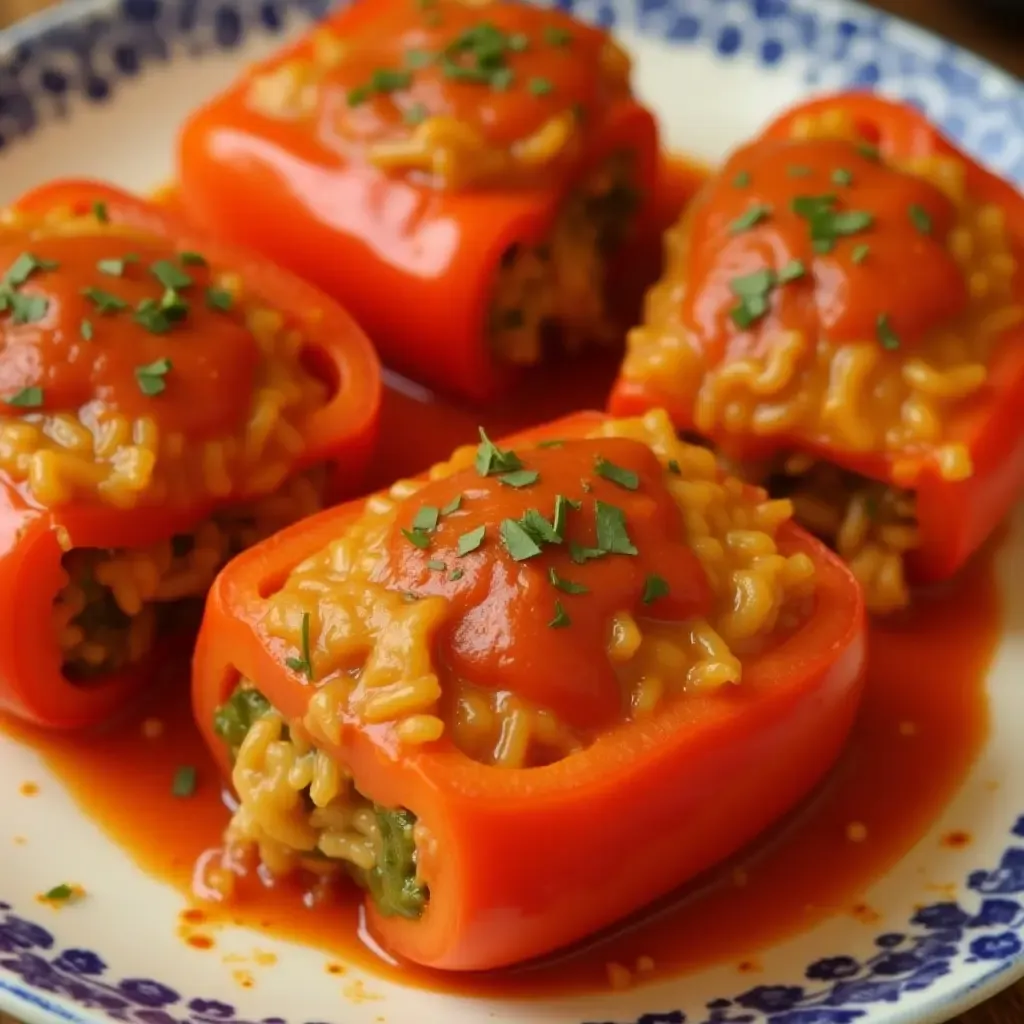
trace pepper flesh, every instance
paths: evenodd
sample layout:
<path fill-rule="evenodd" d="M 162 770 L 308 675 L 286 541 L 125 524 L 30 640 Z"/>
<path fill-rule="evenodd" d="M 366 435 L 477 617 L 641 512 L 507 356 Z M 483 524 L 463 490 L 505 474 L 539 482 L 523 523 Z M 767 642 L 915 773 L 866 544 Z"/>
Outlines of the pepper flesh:
<path fill-rule="evenodd" d="M 443 2 L 420 9 L 405 0 L 385 0 L 381 3 L 348 5 L 302 41 L 261 66 L 192 116 L 181 133 L 178 155 L 180 199 L 189 216 L 222 236 L 265 252 L 341 300 L 374 339 L 384 362 L 432 387 L 480 401 L 507 387 L 516 375 L 511 365 L 495 359 L 487 339 L 489 301 L 504 254 L 545 240 L 570 192 L 592 171 L 620 152 L 634 156 L 633 181 L 642 200 L 652 193 L 657 171 L 657 136 L 654 118 L 630 96 L 603 98 L 596 85 L 595 55 L 605 36 L 557 11 L 545 11 L 526 4 L 465 5 Z M 404 142 L 401 114 L 422 107 L 481 127 L 489 145 L 506 148 L 569 111 L 582 111 L 575 128 L 581 141 L 570 156 L 521 181 L 496 180 L 445 191 L 416 175 L 390 175 L 367 161 L 368 141 Z M 392 93 L 354 104 L 352 94 L 381 69 L 411 66 L 403 62 L 442 47 L 458 28 L 480 29 L 498 24 L 506 38 L 529 36 L 529 48 L 508 55 L 517 76 L 506 89 L 438 74 L 419 85 L 442 61 L 416 67 L 400 105 Z M 248 93 L 256 75 L 282 76 L 294 63 L 314 58 L 325 31 L 346 54 L 324 74 L 330 90 L 310 126 L 298 118 L 270 118 L 255 110 Z M 571 41 L 565 46 L 543 41 L 555 29 Z"/>
<path fill-rule="evenodd" d="M 946 442 L 964 445 L 974 470 L 962 480 L 944 479 L 934 454 L 918 446 L 902 451 L 856 451 L 781 432 L 768 438 L 722 433 L 709 439 L 725 445 L 733 458 L 761 460 L 781 452 L 801 452 L 914 495 L 920 544 L 905 556 L 909 577 L 919 582 L 938 582 L 954 575 L 1007 515 L 1024 485 L 1024 423 L 1019 412 L 1024 402 L 1024 324 L 1007 329 L 989 361 L 987 382 L 979 394 L 952 411 L 943 431 Z M 964 154 L 915 108 L 872 95 L 852 92 L 826 96 L 795 107 L 768 126 L 751 148 L 790 139 L 797 122 L 834 111 L 850 118 L 883 159 L 907 160 L 950 155 L 964 164 L 967 196 L 1002 208 L 1017 263 L 1013 281 L 1014 293 L 1024 300 L 1024 195 Z M 917 258 L 908 246 L 902 261 L 863 279 L 862 301 L 839 312 L 838 325 L 877 306 L 879 293 L 888 289 L 906 327 L 899 344 L 912 347 L 921 329 L 956 311 L 962 302 L 963 281 L 951 278 L 948 267 L 931 257 L 924 262 L 927 276 L 919 278 Z M 634 415 L 648 408 L 666 408 L 681 431 L 694 429 L 694 405 L 655 383 L 619 375 L 607 407 L 613 415 Z M 942 202 L 929 203 L 924 215 L 942 222 L 946 216 Z M 803 300 L 782 298 L 780 318 Z M 710 362 L 722 356 L 721 342 L 710 342 Z M 911 222 L 905 219 L 905 238 L 913 238 Z M 869 324 L 863 334 L 875 335 Z"/>
<path fill-rule="evenodd" d="M 784 550 L 806 552 L 815 563 L 818 590 L 813 613 L 795 633 L 768 652 L 745 661 L 741 686 L 683 697 L 648 719 L 616 724 L 601 731 L 590 746 L 543 768 L 502 769 L 472 761 L 447 741 L 399 752 L 387 731 L 344 717 L 339 743 L 322 749 L 345 762 L 359 791 L 379 806 L 408 809 L 431 838 L 418 848 L 418 872 L 429 890 L 429 901 L 418 920 L 385 915 L 368 904 L 370 925 L 387 948 L 413 962 L 448 970 L 485 970 L 537 956 L 581 938 L 649 902 L 736 850 L 801 799 L 829 768 L 842 746 L 858 706 L 865 655 L 864 615 L 860 591 L 843 565 L 822 546 L 795 526 L 780 533 Z M 356 502 L 318 514 L 249 550 L 222 572 L 210 595 L 193 665 L 193 700 L 197 724 L 225 773 L 230 771 L 229 752 L 214 730 L 214 716 L 242 676 L 252 681 L 286 720 L 302 720 L 316 689 L 282 664 L 282 649 L 261 627 L 261 598 L 296 566 L 328 544 L 359 516 L 363 503 Z M 585 436 L 604 420 L 594 413 L 575 415 L 510 440 L 509 444 Z"/>
<path fill-rule="evenodd" d="M 123 508 L 94 499 L 76 498 L 51 508 L 34 499 L 26 486 L 5 478 L 0 481 L 0 709 L 50 729 L 71 729 L 92 725 L 110 717 L 157 674 L 171 643 L 158 641 L 148 655 L 114 672 L 72 682 L 64 674 L 57 644 L 44 639 L 53 636 L 53 601 L 68 579 L 60 559 L 74 548 L 139 548 L 188 532 L 220 508 L 257 496 L 239 492 L 217 497 Z M 343 311 L 312 288 L 262 260 L 214 242 L 151 205 L 113 187 L 89 181 L 58 181 L 29 192 L 13 206 L 15 213 L 37 215 L 56 210 L 85 215 L 99 203 L 107 220 L 172 244 L 178 252 L 199 252 L 211 265 L 239 272 L 251 294 L 295 320 L 305 332 L 310 360 L 336 390 L 305 422 L 308 444 L 295 461 L 294 473 L 327 463 L 340 475 L 330 482 L 330 490 L 345 489 L 362 476 L 371 452 L 379 402 L 379 367 L 369 342 Z M 183 402 L 183 416 L 220 416 L 217 410 L 192 410 Z M 110 320 L 95 315 L 96 333 L 116 329 Z M 121 356 L 135 362 L 135 356 L 117 351 L 104 368 L 110 374 Z M 58 368 L 73 393 L 80 385 L 64 366 Z M 195 373 L 199 388 L 209 387 L 200 364 Z M 139 391 L 133 382 L 126 401 L 137 402 Z M 150 415 L 161 416 L 158 401 Z M 87 349 L 80 362 L 89 363 Z M 97 343 L 82 339 L 83 347 Z"/>

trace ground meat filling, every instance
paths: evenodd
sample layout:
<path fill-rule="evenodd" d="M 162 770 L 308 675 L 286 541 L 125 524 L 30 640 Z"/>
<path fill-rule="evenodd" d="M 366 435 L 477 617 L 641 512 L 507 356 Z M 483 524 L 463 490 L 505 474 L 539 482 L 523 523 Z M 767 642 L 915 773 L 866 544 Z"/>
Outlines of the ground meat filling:
<path fill-rule="evenodd" d="M 344 872 L 368 893 L 381 914 L 417 920 L 425 909 L 430 895 L 417 870 L 417 819 L 408 809 L 377 806 L 358 791 L 344 766 L 313 745 L 301 723 L 287 723 L 262 694 L 244 679 L 229 699 L 215 714 L 214 730 L 229 748 L 234 766 L 233 781 L 240 802 L 226 833 L 227 857 L 255 846 L 262 865 L 276 876 L 303 870 L 321 878 Z"/>
<path fill-rule="evenodd" d="M 66 678 L 82 685 L 136 663 L 150 653 L 159 637 L 197 625 L 203 599 L 218 571 L 237 553 L 291 523 L 321 509 L 324 471 L 316 470 L 294 479 L 269 496 L 220 512 L 191 531 L 142 548 L 101 549 L 76 547 L 63 555 L 62 566 L 69 579 L 54 602 L 54 621 Z"/>
<path fill-rule="evenodd" d="M 606 163 L 577 189 L 563 207 L 550 237 L 536 246 L 514 245 L 504 252 L 491 315 L 491 338 L 499 359 L 517 365 L 537 365 L 552 348 L 575 354 L 587 344 L 610 345 L 620 336 L 610 319 L 606 298 L 606 273 L 609 256 L 621 246 L 641 199 L 632 182 L 632 161 L 621 155 Z"/>

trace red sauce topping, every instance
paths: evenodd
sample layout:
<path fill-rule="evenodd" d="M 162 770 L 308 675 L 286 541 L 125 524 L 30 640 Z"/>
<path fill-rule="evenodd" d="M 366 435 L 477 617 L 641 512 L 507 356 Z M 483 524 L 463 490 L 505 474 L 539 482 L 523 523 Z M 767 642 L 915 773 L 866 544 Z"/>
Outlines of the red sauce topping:
<path fill-rule="evenodd" d="M 452 625 L 441 656 L 454 672 L 487 689 L 510 690 L 554 712 L 572 725 L 598 728 L 621 717 L 625 709 L 620 688 L 606 653 L 612 616 L 624 610 L 675 622 L 705 614 L 711 606 L 711 589 L 700 563 L 684 541 L 681 512 L 664 484 L 665 471 L 649 448 L 637 441 L 619 438 L 577 441 L 514 453 L 511 473 L 495 467 L 487 477 L 472 469 L 431 483 L 405 502 L 389 541 L 387 566 L 377 578 L 393 589 L 446 596 L 452 603 Z M 548 530 L 558 529 L 565 538 L 538 545 L 522 528 L 534 516 L 543 516 Z M 431 532 L 414 529 L 423 510 L 441 510 L 457 500 L 459 509 L 439 516 Z M 645 585 L 654 576 L 666 583 L 668 593 L 644 603 Z M 469 538 L 478 544 L 468 553 L 461 550 Z"/>
<path fill-rule="evenodd" d="M 75 413 L 94 399 L 102 405 L 93 412 L 102 421 L 102 411 L 116 411 L 131 418 L 154 417 L 163 429 L 198 439 L 233 431 L 246 417 L 259 350 L 238 311 L 210 308 L 211 273 L 207 266 L 183 261 L 172 247 L 156 240 L 110 234 L 13 238 L 7 230 L 0 234 L 0 269 L 26 280 L 15 288 L 16 298 L 0 316 L 0 394 L 13 414 L 34 411 Z M 32 260 L 32 271 L 16 271 Z M 177 281 L 177 287 L 169 289 L 165 281 Z"/>
<path fill-rule="evenodd" d="M 903 345 L 914 346 L 929 329 L 963 311 L 968 299 L 964 276 L 944 244 L 957 216 L 953 203 L 932 184 L 886 165 L 849 141 L 825 140 L 758 142 L 738 151 L 709 186 L 691 213 L 688 287 L 682 316 L 705 345 L 711 362 L 760 352 L 776 331 L 796 330 L 837 343 L 883 341 L 880 316 Z M 743 301 L 743 295 L 760 294 L 766 306 Z M 770 288 L 761 276 L 768 270 L 774 276 Z"/>

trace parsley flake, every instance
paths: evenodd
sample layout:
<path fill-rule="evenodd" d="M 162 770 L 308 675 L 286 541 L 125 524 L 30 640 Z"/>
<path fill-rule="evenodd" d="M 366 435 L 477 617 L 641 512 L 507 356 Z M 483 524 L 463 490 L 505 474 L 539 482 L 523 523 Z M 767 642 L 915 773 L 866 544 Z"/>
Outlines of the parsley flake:
<path fill-rule="evenodd" d="M 681 468 L 677 459 L 670 459 L 667 463 L 668 470 L 675 475 L 681 475 Z"/>
<path fill-rule="evenodd" d="M 435 571 L 445 571 L 447 567 L 444 561 L 437 559 L 429 559 L 426 564 L 428 569 Z"/>
<path fill-rule="evenodd" d="M 460 568 L 455 568 L 457 569 L 452 570 L 448 577 L 449 581 L 455 582 L 462 578 L 465 572 Z"/>
<path fill-rule="evenodd" d="M 540 449 L 551 449 L 563 447 L 565 442 L 561 439 L 550 439 L 548 440 L 544 440 L 537 443 L 536 447 Z"/>
<path fill-rule="evenodd" d="M 206 266 L 208 261 L 199 253 L 191 251 L 184 251 L 178 254 L 180 262 L 184 265 L 199 266 Z"/>
<path fill-rule="evenodd" d="M 190 765 L 181 765 L 176 771 L 172 783 L 172 795 L 177 798 L 188 798 L 194 795 L 197 783 L 197 769 Z"/>
<path fill-rule="evenodd" d="M 402 528 L 401 532 L 408 542 L 420 550 L 428 549 L 431 542 L 428 534 L 422 530 L 414 528 L 412 529 Z"/>
<path fill-rule="evenodd" d="M 100 314 L 106 314 L 122 311 L 129 308 L 129 304 L 118 296 L 95 287 L 90 286 L 81 290 L 83 296 L 93 302 Z"/>
<path fill-rule="evenodd" d="M 527 487 L 537 482 L 539 478 L 539 472 L 532 470 L 522 469 L 503 474 L 497 478 L 500 483 L 517 489 Z"/>
<path fill-rule="evenodd" d="M 608 552 L 599 548 L 592 548 L 583 546 L 571 541 L 569 547 L 570 558 L 575 564 L 580 565 L 584 564 L 588 561 L 595 560 L 604 557 Z"/>
<path fill-rule="evenodd" d="M 598 500 L 595 502 L 596 514 L 597 540 L 599 548 L 608 553 L 637 555 L 638 551 L 629 538 L 624 511 L 618 507 Z"/>
<path fill-rule="evenodd" d="M 549 628 L 556 629 L 565 628 L 571 625 L 571 619 L 563 607 L 560 601 L 555 601 L 555 612 L 554 616 L 548 623 Z"/>
<path fill-rule="evenodd" d="M 62 883 L 52 888 L 43 894 L 43 899 L 48 901 L 61 902 L 70 900 L 75 894 L 73 887 L 66 883 Z"/>
<path fill-rule="evenodd" d="M 900 348 L 900 339 L 891 324 L 889 314 L 885 313 L 880 313 L 877 318 L 876 323 L 876 333 L 879 341 L 884 350 L 895 351 Z"/>
<path fill-rule="evenodd" d="M 301 658 L 290 657 L 285 660 L 286 666 L 293 671 L 303 673 L 311 682 L 313 678 L 313 668 L 311 656 L 310 637 L 310 612 L 303 612 L 300 630 L 300 644 Z"/>
<path fill-rule="evenodd" d="M 811 174 L 811 169 L 804 164 L 790 164 L 786 169 L 786 174 L 791 178 L 808 178 Z"/>
<path fill-rule="evenodd" d="M 545 42 L 552 46 L 563 47 L 567 45 L 571 40 L 571 35 L 566 29 L 556 26 L 546 26 L 543 31 L 543 37 Z"/>
<path fill-rule="evenodd" d="M 863 243 L 854 247 L 851 253 L 851 259 L 856 264 L 862 264 L 870 253 L 870 246 Z"/>
<path fill-rule="evenodd" d="M 670 591 L 669 585 L 665 579 L 655 574 L 649 574 L 645 580 L 641 600 L 646 605 L 652 604 L 657 600 L 668 595 Z"/>
<path fill-rule="evenodd" d="M 555 568 L 551 567 L 548 572 L 548 577 L 551 584 L 556 588 L 567 594 L 576 595 L 584 594 L 590 592 L 587 586 L 573 582 L 564 578 L 560 577 Z"/>
<path fill-rule="evenodd" d="M 531 94 L 537 97 L 541 97 L 549 95 L 553 90 L 553 86 L 550 80 L 542 77 L 534 77 L 528 83 L 528 88 Z"/>
<path fill-rule="evenodd" d="M 515 561 L 523 561 L 541 554 L 542 552 L 541 546 L 521 522 L 511 519 L 504 519 L 500 525 L 499 531 L 502 542 L 511 558 Z"/>
<path fill-rule="evenodd" d="M 205 297 L 205 302 L 207 307 L 212 310 L 223 312 L 227 312 L 231 310 L 234 302 L 234 298 L 231 292 L 224 289 L 212 288 L 206 288 Z"/>
<path fill-rule="evenodd" d="M 439 508 L 427 505 L 420 508 L 417 512 L 412 523 L 412 528 L 415 531 L 426 532 L 431 532 L 435 530 L 438 524 L 440 513 Z"/>
<path fill-rule="evenodd" d="M 933 225 L 931 216 L 925 208 L 918 204 L 911 204 L 908 210 L 908 214 L 911 221 L 917 231 L 924 235 L 930 235 L 932 230 Z"/>
<path fill-rule="evenodd" d="M 463 496 L 462 493 L 458 494 L 439 510 L 442 516 L 448 516 L 459 510 L 461 506 Z"/>
<path fill-rule="evenodd" d="M 738 234 L 755 226 L 769 216 L 771 212 L 771 207 L 763 203 L 756 203 L 751 206 L 742 214 L 731 222 L 729 229 L 730 234 Z"/>
<path fill-rule="evenodd" d="M 91 209 L 95 218 L 102 223 L 109 223 L 109 214 L 107 204 L 100 201 L 96 201 L 92 203 Z"/>
<path fill-rule="evenodd" d="M 97 262 L 97 269 L 99 272 L 109 276 L 119 277 L 123 275 L 127 261 L 123 258 L 118 259 L 104 259 Z"/>
<path fill-rule="evenodd" d="M 513 472 L 523 468 L 522 462 L 514 451 L 501 449 L 491 441 L 481 426 L 479 430 L 481 442 L 477 450 L 475 460 L 475 467 L 478 474 L 485 477 L 493 474 Z"/>
<path fill-rule="evenodd" d="M 417 126 L 423 123 L 428 117 L 428 109 L 421 103 L 414 103 L 403 111 L 402 117 L 405 124 L 412 126 Z"/>
<path fill-rule="evenodd" d="M 806 268 L 803 262 L 798 259 L 792 259 L 785 264 L 778 272 L 778 280 L 780 284 L 785 284 L 799 279 L 804 276 L 806 272 Z"/>
<path fill-rule="evenodd" d="M 44 393 L 42 388 L 37 386 L 29 386 L 21 389 L 5 401 L 8 405 L 20 408 L 34 409 L 42 406 L 44 399 Z"/>
<path fill-rule="evenodd" d="M 562 542 L 562 535 L 555 525 L 550 522 L 536 509 L 530 508 L 517 523 L 539 544 L 558 544 Z M 557 514 L 557 502 L 556 504 L 556 516 Z"/>
<path fill-rule="evenodd" d="M 852 172 L 848 169 L 844 168 L 836 168 L 831 175 L 831 181 L 835 184 L 841 186 L 848 186 L 852 184 L 853 180 Z"/>
<path fill-rule="evenodd" d="M 172 362 L 165 357 L 156 360 L 152 363 L 136 367 L 135 374 L 139 389 L 145 396 L 156 396 L 162 394 L 166 388 L 165 377 L 172 368 Z"/>
<path fill-rule="evenodd" d="M 751 179 L 751 175 L 749 171 L 743 170 L 736 174 L 732 181 L 733 186 L 739 188 L 744 188 L 750 185 Z"/>
<path fill-rule="evenodd" d="M 627 490 L 634 491 L 639 488 L 639 477 L 634 471 L 623 468 L 598 455 L 595 460 L 595 471 L 598 475 Z"/>
<path fill-rule="evenodd" d="M 483 542 L 486 530 L 486 526 L 482 525 L 461 535 L 458 540 L 458 555 L 464 556 L 478 549 Z"/>
<path fill-rule="evenodd" d="M 90 342 L 94 336 L 94 330 L 91 321 L 87 319 L 83 319 L 80 324 L 80 334 L 83 339 Z"/>
<path fill-rule="evenodd" d="M 194 283 L 193 278 L 176 264 L 169 260 L 158 260 L 151 265 L 150 271 L 165 289 L 178 290 L 188 288 Z"/>

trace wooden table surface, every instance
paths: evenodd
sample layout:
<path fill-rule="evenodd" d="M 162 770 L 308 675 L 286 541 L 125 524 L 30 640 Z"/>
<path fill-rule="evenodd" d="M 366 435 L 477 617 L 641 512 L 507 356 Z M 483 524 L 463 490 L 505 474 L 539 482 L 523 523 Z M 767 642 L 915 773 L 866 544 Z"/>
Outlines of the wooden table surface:
<path fill-rule="evenodd" d="M 1024 18 L 1017 29 L 1001 23 L 980 12 L 975 0 L 866 0 L 871 4 L 924 26 L 971 49 L 1006 68 L 1024 80 Z M 954 1024 L 1024 1024 L 1024 981 L 1017 986 L 958 1018 Z M 0 28 L 6 22 L 25 16 L 49 4 L 54 0 L 0 0 Z M 0 1024 L 17 1024 L 1 1013 Z M 1024 12 L 1024 0 L 1020 2 Z"/>

